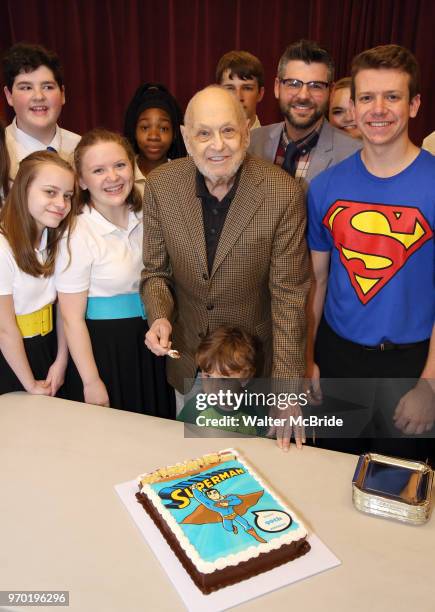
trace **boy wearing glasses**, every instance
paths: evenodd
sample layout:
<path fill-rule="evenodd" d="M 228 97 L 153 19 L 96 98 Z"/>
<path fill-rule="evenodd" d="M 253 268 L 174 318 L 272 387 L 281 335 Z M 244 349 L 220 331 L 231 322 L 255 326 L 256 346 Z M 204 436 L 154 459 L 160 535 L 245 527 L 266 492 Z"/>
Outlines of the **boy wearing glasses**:
<path fill-rule="evenodd" d="M 361 147 L 361 143 L 352 139 L 331 126 L 325 118 L 329 103 L 330 85 L 333 81 L 334 71 L 333 61 L 329 54 L 312 41 L 301 40 L 287 47 L 279 62 L 274 91 L 284 118 L 284 122 L 262 127 L 251 134 L 250 152 L 280 166 L 304 185 L 320 172 L 346 158 Z"/>
<path fill-rule="evenodd" d="M 24 43 L 18 43 L 10 48 L 3 57 L 3 68 L 5 84 L 4 91 L 8 104 L 15 110 L 15 117 L 12 122 L 6 129 L 6 143 L 10 159 L 10 179 L 14 179 L 18 169 L 19 162 L 33 152 L 46 149 L 55 151 L 63 158 L 69 161 L 77 144 L 80 139 L 79 135 L 61 128 L 56 124 L 65 101 L 65 91 L 61 65 L 57 55 L 41 46 Z"/>

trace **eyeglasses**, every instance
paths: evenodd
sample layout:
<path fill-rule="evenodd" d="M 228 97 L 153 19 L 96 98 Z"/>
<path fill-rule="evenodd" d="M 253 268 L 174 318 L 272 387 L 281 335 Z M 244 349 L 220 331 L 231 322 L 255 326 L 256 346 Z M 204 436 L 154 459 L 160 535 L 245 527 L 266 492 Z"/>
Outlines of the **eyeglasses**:
<path fill-rule="evenodd" d="M 329 82 L 319 81 L 313 81 L 305 82 L 298 79 L 290 78 L 283 79 L 282 78 L 278 79 L 285 89 L 295 92 L 300 90 L 305 84 L 309 91 L 313 93 L 319 93 L 325 91 L 329 86 Z"/>

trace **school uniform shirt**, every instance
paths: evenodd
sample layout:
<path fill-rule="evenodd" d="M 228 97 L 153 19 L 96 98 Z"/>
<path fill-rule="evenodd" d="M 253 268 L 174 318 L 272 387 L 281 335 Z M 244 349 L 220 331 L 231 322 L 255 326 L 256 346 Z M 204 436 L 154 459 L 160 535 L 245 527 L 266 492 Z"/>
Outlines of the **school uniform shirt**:
<path fill-rule="evenodd" d="M 57 291 L 64 293 L 75 293 L 88 291 L 88 297 L 107 297 L 121 294 L 138 293 L 142 266 L 142 242 L 143 238 L 142 213 L 129 212 L 127 229 L 122 229 L 110 222 L 93 207 L 86 205 L 78 216 L 70 238 L 71 261 L 68 253 L 66 236 L 62 239 L 56 263 L 55 280 Z"/>
<path fill-rule="evenodd" d="M 142 199 L 143 199 L 145 183 L 146 179 L 145 175 L 142 173 L 139 167 L 137 162 L 137 158 L 136 158 L 134 170 L 134 183 L 140 193 Z"/>
<path fill-rule="evenodd" d="M 21 270 L 16 262 L 8 240 L 0 233 L 0 295 L 13 295 L 14 307 L 16 315 L 28 314 L 36 311 L 47 305 L 55 302 L 56 298 L 56 290 L 53 276 L 49 277 L 34 277 Z M 43 233 L 39 247 L 35 250 L 38 260 L 42 263 L 45 261 L 47 253 L 46 249 L 47 245 L 47 228 Z"/>
<path fill-rule="evenodd" d="M 73 160 L 73 154 L 76 147 L 81 138 L 80 135 L 64 129 L 56 125 L 56 131 L 52 140 L 48 145 L 39 141 L 22 130 L 18 128 L 15 117 L 11 124 L 6 127 L 5 134 L 6 144 L 10 159 L 10 179 L 14 181 L 20 161 L 35 151 L 45 150 L 49 147 L 53 148 L 62 158 L 71 163 Z"/>
<path fill-rule="evenodd" d="M 145 175 L 143 174 L 138 165 L 137 160 L 138 156 L 136 156 L 134 171 L 134 179 L 135 185 L 137 188 L 140 194 L 142 200 L 143 200 L 145 184 L 146 180 L 147 180 Z M 168 163 L 172 160 L 168 158 Z"/>
<path fill-rule="evenodd" d="M 261 127 L 261 124 L 259 119 L 257 115 L 256 114 L 255 120 L 251 127 L 250 126 L 250 130 L 253 130 L 258 128 Z"/>

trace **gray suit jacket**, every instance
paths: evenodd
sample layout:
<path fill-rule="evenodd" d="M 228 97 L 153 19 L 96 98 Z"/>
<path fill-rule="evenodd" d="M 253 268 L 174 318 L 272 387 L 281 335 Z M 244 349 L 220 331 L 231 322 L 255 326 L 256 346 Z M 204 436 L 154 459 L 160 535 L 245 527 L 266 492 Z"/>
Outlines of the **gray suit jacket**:
<path fill-rule="evenodd" d="M 362 141 L 358 139 L 354 139 L 337 129 L 331 126 L 329 122 L 325 119 L 319 135 L 319 139 L 310 161 L 306 178 L 308 185 L 312 179 L 324 170 L 336 164 L 362 148 Z M 284 122 L 281 122 L 258 128 L 251 132 L 251 140 L 249 148 L 250 153 L 274 163 L 276 154 L 279 144 Z"/>

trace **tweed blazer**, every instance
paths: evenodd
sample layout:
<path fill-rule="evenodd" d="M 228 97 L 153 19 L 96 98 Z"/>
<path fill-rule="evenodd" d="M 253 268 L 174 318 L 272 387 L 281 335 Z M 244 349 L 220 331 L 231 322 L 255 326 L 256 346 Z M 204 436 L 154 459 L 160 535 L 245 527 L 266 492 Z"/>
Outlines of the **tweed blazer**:
<path fill-rule="evenodd" d="M 311 180 L 321 172 L 346 158 L 358 150 L 362 148 L 362 141 L 351 137 L 334 127 L 325 119 L 321 128 L 318 142 L 312 153 L 304 186 L 307 187 Z M 276 155 L 284 125 L 284 122 L 261 127 L 251 132 L 251 136 L 249 152 L 273 163 Z"/>
<path fill-rule="evenodd" d="M 181 360 L 168 360 L 167 369 L 168 382 L 181 392 L 187 392 L 189 385 L 184 386 L 184 379 L 193 379 L 196 372 L 194 355 L 199 343 L 206 333 L 221 325 L 240 326 L 256 336 L 262 344 L 265 358 L 262 372 L 256 374 L 285 379 L 303 375 L 305 351 L 305 303 L 309 285 L 309 267 L 305 238 L 306 214 L 302 190 L 288 174 L 275 166 L 247 155 L 244 161 L 238 187 L 229 209 L 218 245 L 212 270 L 208 271 L 201 201 L 196 195 L 195 183 L 196 167 L 191 158 L 182 158 L 163 165 L 148 175 L 144 195 L 144 266 L 141 282 L 141 293 L 147 312 L 150 326 L 157 318 L 168 318 L 173 324 L 172 344 L 181 354 Z"/>

